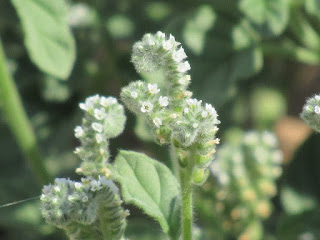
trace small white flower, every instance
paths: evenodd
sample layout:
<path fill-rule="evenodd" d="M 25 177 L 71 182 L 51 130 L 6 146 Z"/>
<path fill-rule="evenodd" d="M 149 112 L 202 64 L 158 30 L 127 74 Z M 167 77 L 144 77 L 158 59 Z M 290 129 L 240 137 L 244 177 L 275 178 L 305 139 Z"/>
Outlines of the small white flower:
<path fill-rule="evenodd" d="M 79 154 L 81 152 L 81 148 L 80 147 L 76 147 L 78 148 L 75 148 L 74 152 L 75 154 Z"/>
<path fill-rule="evenodd" d="M 103 187 L 104 186 L 108 186 L 113 192 L 117 194 L 119 190 L 119 189 L 114 183 L 112 180 L 107 180 L 107 178 L 103 176 L 104 177 L 100 177 L 99 175 L 99 180 Z"/>
<path fill-rule="evenodd" d="M 84 202 L 88 202 L 89 199 L 88 196 L 83 196 L 82 201 L 82 202 L 86 203 Z"/>
<path fill-rule="evenodd" d="M 177 115 L 178 114 L 175 113 L 171 114 L 171 118 L 175 119 L 176 117 L 177 119 Z"/>
<path fill-rule="evenodd" d="M 215 118 L 218 116 L 216 111 L 214 107 L 210 104 L 206 103 L 206 106 L 205 107 L 209 114 L 213 116 Z"/>
<path fill-rule="evenodd" d="M 188 108 L 184 108 L 183 112 L 184 110 L 184 113 L 189 113 L 189 109 Z"/>
<path fill-rule="evenodd" d="M 91 183 L 91 189 L 90 190 L 94 192 L 94 191 L 98 191 L 98 190 L 102 189 L 102 187 L 100 181 L 92 180 Z"/>
<path fill-rule="evenodd" d="M 61 192 L 61 188 L 58 186 L 54 186 L 53 189 L 55 193 L 57 193 Z"/>
<path fill-rule="evenodd" d="M 208 116 L 208 112 L 206 111 L 202 111 L 201 115 L 204 119 L 205 118 Z"/>
<path fill-rule="evenodd" d="M 168 40 L 164 42 L 162 46 L 163 48 L 164 49 L 169 51 L 169 50 L 173 48 L 173 43 L 169 40 Z"/>
<path fill-rule="evenodd" d="M 101 108 L 99 109 L 94 109 L 94 117 L 98 120 L 103 120 L 106 116 L 107 115 L 105 111 L 105 108 Z"/>
<path fill-rule="evenodd" d="M 186 55 L 184 49 L 182 47 L 178 50 L 173 52 L 172 57 L 175 62 L 180 62 L 188 56 Z"/>
<path fill-rule="evenodd" d="M 131 91 L 131 97 L 135 99 L 135 98 L 139 97 L 138 96 L 137 92 L 133 91 L 132 93 Z"/>
<path fill-rule="evenodd" d="M 107 97 L 109 98 L 103 97 L 101 97 L 100 102 L 101 105 L 105 107 L 108 107 L 109 106 L 117 103 L 117 99 L 113 97 Z"/>
<path fill-rule="evenodd" d="M 188 99 L 186 100 L 187 104 L 191 107 L 195 106 L 199 105 L 197 106 L 201 105 L 202 101 L 203 100 L 192 99 Z"/>
<path fill-rule="evenodd" d="M 153 109 L 153 104 L 152 104 L 149 102 L 143 102 L 141 108 L 141 112 L 145 113 L 146 112 L 151 112 Z"/>
<path fill-rule="evenodd" d="M 194 127 L 192 128 L 197 128 L 198 127 L 198 123 L 194 123 L 192 126 Z"/>
<path fill-rule="evenodd" d="M 161 96 L 159 98 L 159 102 L 160 106 L 164 107 L 168 106 L 169 103 L 168 98 L 169 97 L 163 96 L 165 97 Z"/>
<path fill-rule="evenodd" d="M 186 85 L 190 82 L 191 78 L 190 75 L 186 75 L 184 76 L 178 80 L 178 83 L 182 85 Z"/>
<path fill-rule="evenodd" d="M 146 35 L 147 41 L 146 39 L 147 44 L 153 46 L 151 45 L 155 45 L 155 42 L 151 35 L 152 34 L 148 34 Z"/>
<path fill-rule="evenodd" d="M 81 189 L 83 185 L 81 183 L 77 182 L 75 184 L 75 189 L 80 190 L 81 190 Z"/>
<path fill-rule="evenodd" d="M 96 131 L 101 133 L 103 130 L 103 125 L 99 123 L 94 122 L 93 124 L 92 122 L 92 128 Z"/>
<path fill-rule="evenodd" d="M 180 72 L 183 73 L 191 69 L 190 65 L 188 61 L 186 61 L 184 62 L 179 64 L 177 69 L 179 73 Z"/>
<path fill-rule="evenodd" d="M 314 99 L 315 97 L 315 100 L 319 101 L 320 99 L 320 95 L 315 95 Z"/>
<path fill-rule="evenodd" d="M 84 131 L 82 127 L 81 126 L 77 126 L 74 131 L 75 131 L 75 136 L 76 138 L 80 138 L 84 135 Z"/>
<path fill-rule="evenodd" d="M 104 138 L 102 134 L 96 134 L 95 137 L 98 144 L 100 144 L 103 140 Z"/>
<path fill-rule="evenodd" d="M 165 38 L 165 33 L 164 33 L 160 31 L 158 31 L 156 35 L 158 35 L 156 36 L 162 39 Z"/>
<path fill-rule="evenodd" d="M 160 127 L 162 124 L 162 122 L 160 118 L 157 117 L 153 119 L 153 122 L 157 128 L 161 128 Z"/>
<path fill-rule="evenodd" d="M 156 94 L 161 90 L 159 89 L 157 84 L 148 84 L 148 89 L 151 94 Z"/>
<path fill-rule="evenodd" d="M 320 114 L 320 107 L 319 106 L 315 106 L 314 108 L 314 112 L 317 114 Z"/>

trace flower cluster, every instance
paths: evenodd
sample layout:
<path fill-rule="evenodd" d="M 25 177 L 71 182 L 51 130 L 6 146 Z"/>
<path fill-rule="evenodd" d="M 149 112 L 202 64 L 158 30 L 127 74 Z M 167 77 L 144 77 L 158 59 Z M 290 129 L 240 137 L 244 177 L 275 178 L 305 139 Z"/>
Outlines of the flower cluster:
<path fill-rule="evenodd" d="M 77 170 L 77 172 L 89 176 L 105 175 L 107 170 L 106 166 L 109 158 L 109 139 L 118 136 L 123 131 L 126 118 L 124 114 L 124 109 L 122 105 L 118 103 L 116 99 L 112 97 L 105 98 L 105 97 L 97 95 L 88 97 L 84 103 L 80 103 L 80 108 L 86 113 L 82 121 L 82 125 L 75 128 L 75 137 L 79 139 L 81 143 L 80 147 L 76 148 L 75 152 L 83 161 L 81 165 Z"/>
<path fill-rule="evenodd" d="M 278 148 L 278 143 L 276 137 L 270 132 L 249 132 L 244 134 L 239 144 L 225 144 L 218 150 L 216 160 L 211 166 L 212 172 L 217 181 L 213 195 L 215 207 L 215 216 L 217 216 L 217 222 L 221 224 L 221 228 L 226 232 L 231 232 L 236 236 L 241 236 L 241 234 L 250 234 L 245 230 L 254 222 L 259 222 L 270 215 L 271 211 L 271 207 L 270 198 L 276 194 L 276 188 L 275 181 L 282 174 L 282 169 L 280 165 L 282 162 L 282 153 Z"/>
<path fill-rule="evenodd" d="M 186 73 L 191 69 L 189 62 L 184 60 L 188 57 L 187 56 L 183 48 L 179 42 L 175 41 L 175 39 L 171 34 L 168 38 L 163 32 L 159 32 L 156 34 L 145 34 L 141 41 L 138 41 L 133 47 L 132 61 L 138 72 L 150 72 L 163 71 L 166 79 L 167 88 L 166 95 L 172 98 L 171 104 L 175 107 L 180 105 L 182 99 L 189 96 L 184 93 L 191 81 L 191 77 Z"/>
<path fill-rule="evenodd" d="M 182 48 L 172 35 L 167 38 L 164 33 L 158 32 L 156 35 L 146 34 L 143 39 L 135 44 L 133 49 L 132 60 L 138 72 L 149 71 L 162 71 L 166 79 L 165 89 L 159 89 L 157 84 L 147 83 L 143 81 L 136 81 L 123 88 L 121 93 L 121 97 L 126 106 L 138 116 L 144 116 L 151 128 L 159 144 L 173 144 L 180 164 L 184 168 L 186 164 L 193 165 L 189 168 L 194 170 L 194 183 L 201 184 L 205 181 L 209 173 L 207 168 L 212 159 L 212 155 L 215 151 L 215 146 L 220 142 L 215 137 L 217 130 L 217 124 L 220 123 L 217 112 L 211 104 L 202 104 L 203 101 L 191 98 L 193 93 L 187 90 L 190 83 L 191 77 L 186 72 L 191 69 L 189 63 L 185 60 L 187 56 Z"/>
<path fill-rule="evenodd" d="M 48 223 L 64 229 L 72 239 L 83 239 L 82 236 L 89 236 L 93 239 L 106 239 L 102 236 L 110 236 L 110 239 L 121 239 L 126 225 L 126 216 L 130 214 L 121 207 L 122 202 L 118 195 L 118 189 L 112 181 L 108 180 L 104 177 L 100 177 L 97 181 L 91 178 L 83 178 L 81 183 L 62 178 L 57 178 L 54 184 L 45 186 L 41 196 L 42 210 L 42 214 Z M 99 225 L 108 226 L 105 228 L 98 229 Z"/>
<path fill-rule="evenodd" d="M 315 95 L 307 100 L 306 104 L 304 105 L 303 110 L 300 116 L 309 126 L 315 130 L 315 131 L 320 132 L 320 95 Z"/>

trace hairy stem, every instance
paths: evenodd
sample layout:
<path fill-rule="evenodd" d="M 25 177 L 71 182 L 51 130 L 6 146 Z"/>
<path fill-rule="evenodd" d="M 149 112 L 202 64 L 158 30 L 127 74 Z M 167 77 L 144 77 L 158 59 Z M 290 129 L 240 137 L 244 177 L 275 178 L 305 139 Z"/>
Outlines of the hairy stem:
<path fill-rule="evenodd" d="M 25 155 L 31 168 L 38 177 L 39 177 L 43 184 L 50 182 L 51 178 L 44 165 L 42 159 L 39 149 L 37 145 L 36 139 L 35 135 L 22 104 L 20 97 L 13 79 L 8 69 L 3 47 L 0 39 L 0 100 L 2 109 L 8 124 L 12 132 L 15 137 L 18 144 Z"/>
<path fill-rule="evenodd" d="M 181 219 L 182 227 L 181 225 L 182 233 L 182 239 L 185 240 L 192 240 L 192 231 L 193 217 L 192 196 L 192 190 L 191 179 L 192 173 L 191 168 L 185 167 L 187 168 L 180 168 L 180 173 L 181 195 L 182 202 L 181 211 Z"/>

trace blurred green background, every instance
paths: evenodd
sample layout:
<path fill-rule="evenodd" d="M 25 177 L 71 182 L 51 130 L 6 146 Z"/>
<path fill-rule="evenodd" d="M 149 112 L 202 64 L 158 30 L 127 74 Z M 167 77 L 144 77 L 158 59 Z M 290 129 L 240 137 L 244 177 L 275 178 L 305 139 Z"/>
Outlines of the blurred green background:
<path fill-rule="evenodd" d="M 221 122 L 219 134 L 222 143 L 236 138 L 240 130 L 254 129 L 276 131 L 285 158 L 284 173 L 278 183 L 278 193 L 273 200 L 274 212 L 270 219 L 265 221 L 265 239 L 297 239 L 305 240 L 320 239 L 320 223 L 319 212 L 320 190 L 320 137 L 312 132 L 298 117 L 307 96 L 320 93 L 320 2 L 316 0 L 224 0 L 193 1 L 187 0 L 156 1 L 126 0 L 108 1 L 102 0 L 68 1 L 68 23 L 72 30 L 76 43 L 77 56 L 71 76 L 65 80 L 43 73 L 31 62 L 23 41 L 23 31 L 18 17 L 10 1 L 0 0 L 0 34 L 5 50 L 10 70 L 14 77 L 28 115 L 36 132 L 45 163 L 53 176 L 80 179 L 73 171 L 80 164 L 72 150 L 79 144 L 73 134 L 74 127 L 82 118 L 77 104 L 91 94 L 118 96 L 121 88 L 133 80 L 142 79 L 152 82 L 161 82 L 161 75 L 138 75 L 130 61 L 131 48 L 145 33 L 161 31 L 173 34 L 184 47 L 191 65 L 192 89 L 195 97 L 213 104 L 219 113 Z M 5 116 L 0 112 L 0 205 L 39 195 L 42 187 L 31 171 L 5 121 Z M 64 234 L 45 224 L 40 214 L 38 199 L 21 204 L 0 209 L 0 239 L 65 239 Z M 139 150 L 169 165 L 169 157 L 167 150 L 154 144 L 143 121 L 127 112 L 128 118 L 125 133 L 110 143 L 113 157 L 119 149 Z M 131 239 L 161 239 L 161 230 L 157 224 L 132 206 L 128 206 L 131 211 L 127 236 Z M 210 218 L 195 205 L 197 226 L 205 233 L 210 233 Z M 205 190 L 199 188 L 196 202 L 201 206 Z M 199 239 L 211 239 L 208 234 L 199 235 Z"/>

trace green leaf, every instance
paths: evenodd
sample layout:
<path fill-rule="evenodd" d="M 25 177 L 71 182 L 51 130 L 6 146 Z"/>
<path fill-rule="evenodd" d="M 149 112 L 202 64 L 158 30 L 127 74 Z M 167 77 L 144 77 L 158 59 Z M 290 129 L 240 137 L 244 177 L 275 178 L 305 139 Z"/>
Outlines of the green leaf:
<path fill-rule="evenodd" d="M 318 0 L 306 0 L 305 2 L 306 10 L 309 14 L 314 15 L 314 16 L 319 18 L 320 10 L 320 1 Z"/>
<path fill-rule="evenodd" d="M 163 164 L 143 154 L 131 151 L 121 151 L 116 158 L 113 168 L 114 174 L 114 179 L 119 182 L 122 188 L 122 195 L 125 202 L 129 204 L 133 204 L 143 210 L 147 214 L 159 222 L 164 232 L 173 237 L 178 235 L 180 221 L 179 220 L 179 208 L 180 204 L 179 195 L 179 185 L 176 179 L 168 168 Z"/>
<path fill-rule="evenodd" d="M 43 72 L 50 74 L 58 78 L 65 79 L 70 75 L 75 58 L 75 43 L 67 23 L 67 14 L 66 5 L 64 0 L 56 0 L 52 1 L 44 0 L 11 0 L 21 21 L 25 36 L 25 44 L 31 59 Z"/>
<path fill-rule="evenodd" d="M 270 35 L 278 35 L 282 33 L 285 29 L 288 23 L 289 17 L 289 0 L 239 0 L 239 6 L 240 10 L 247 16 L 259 32 L 263 35 L 269 36 Z"/>

